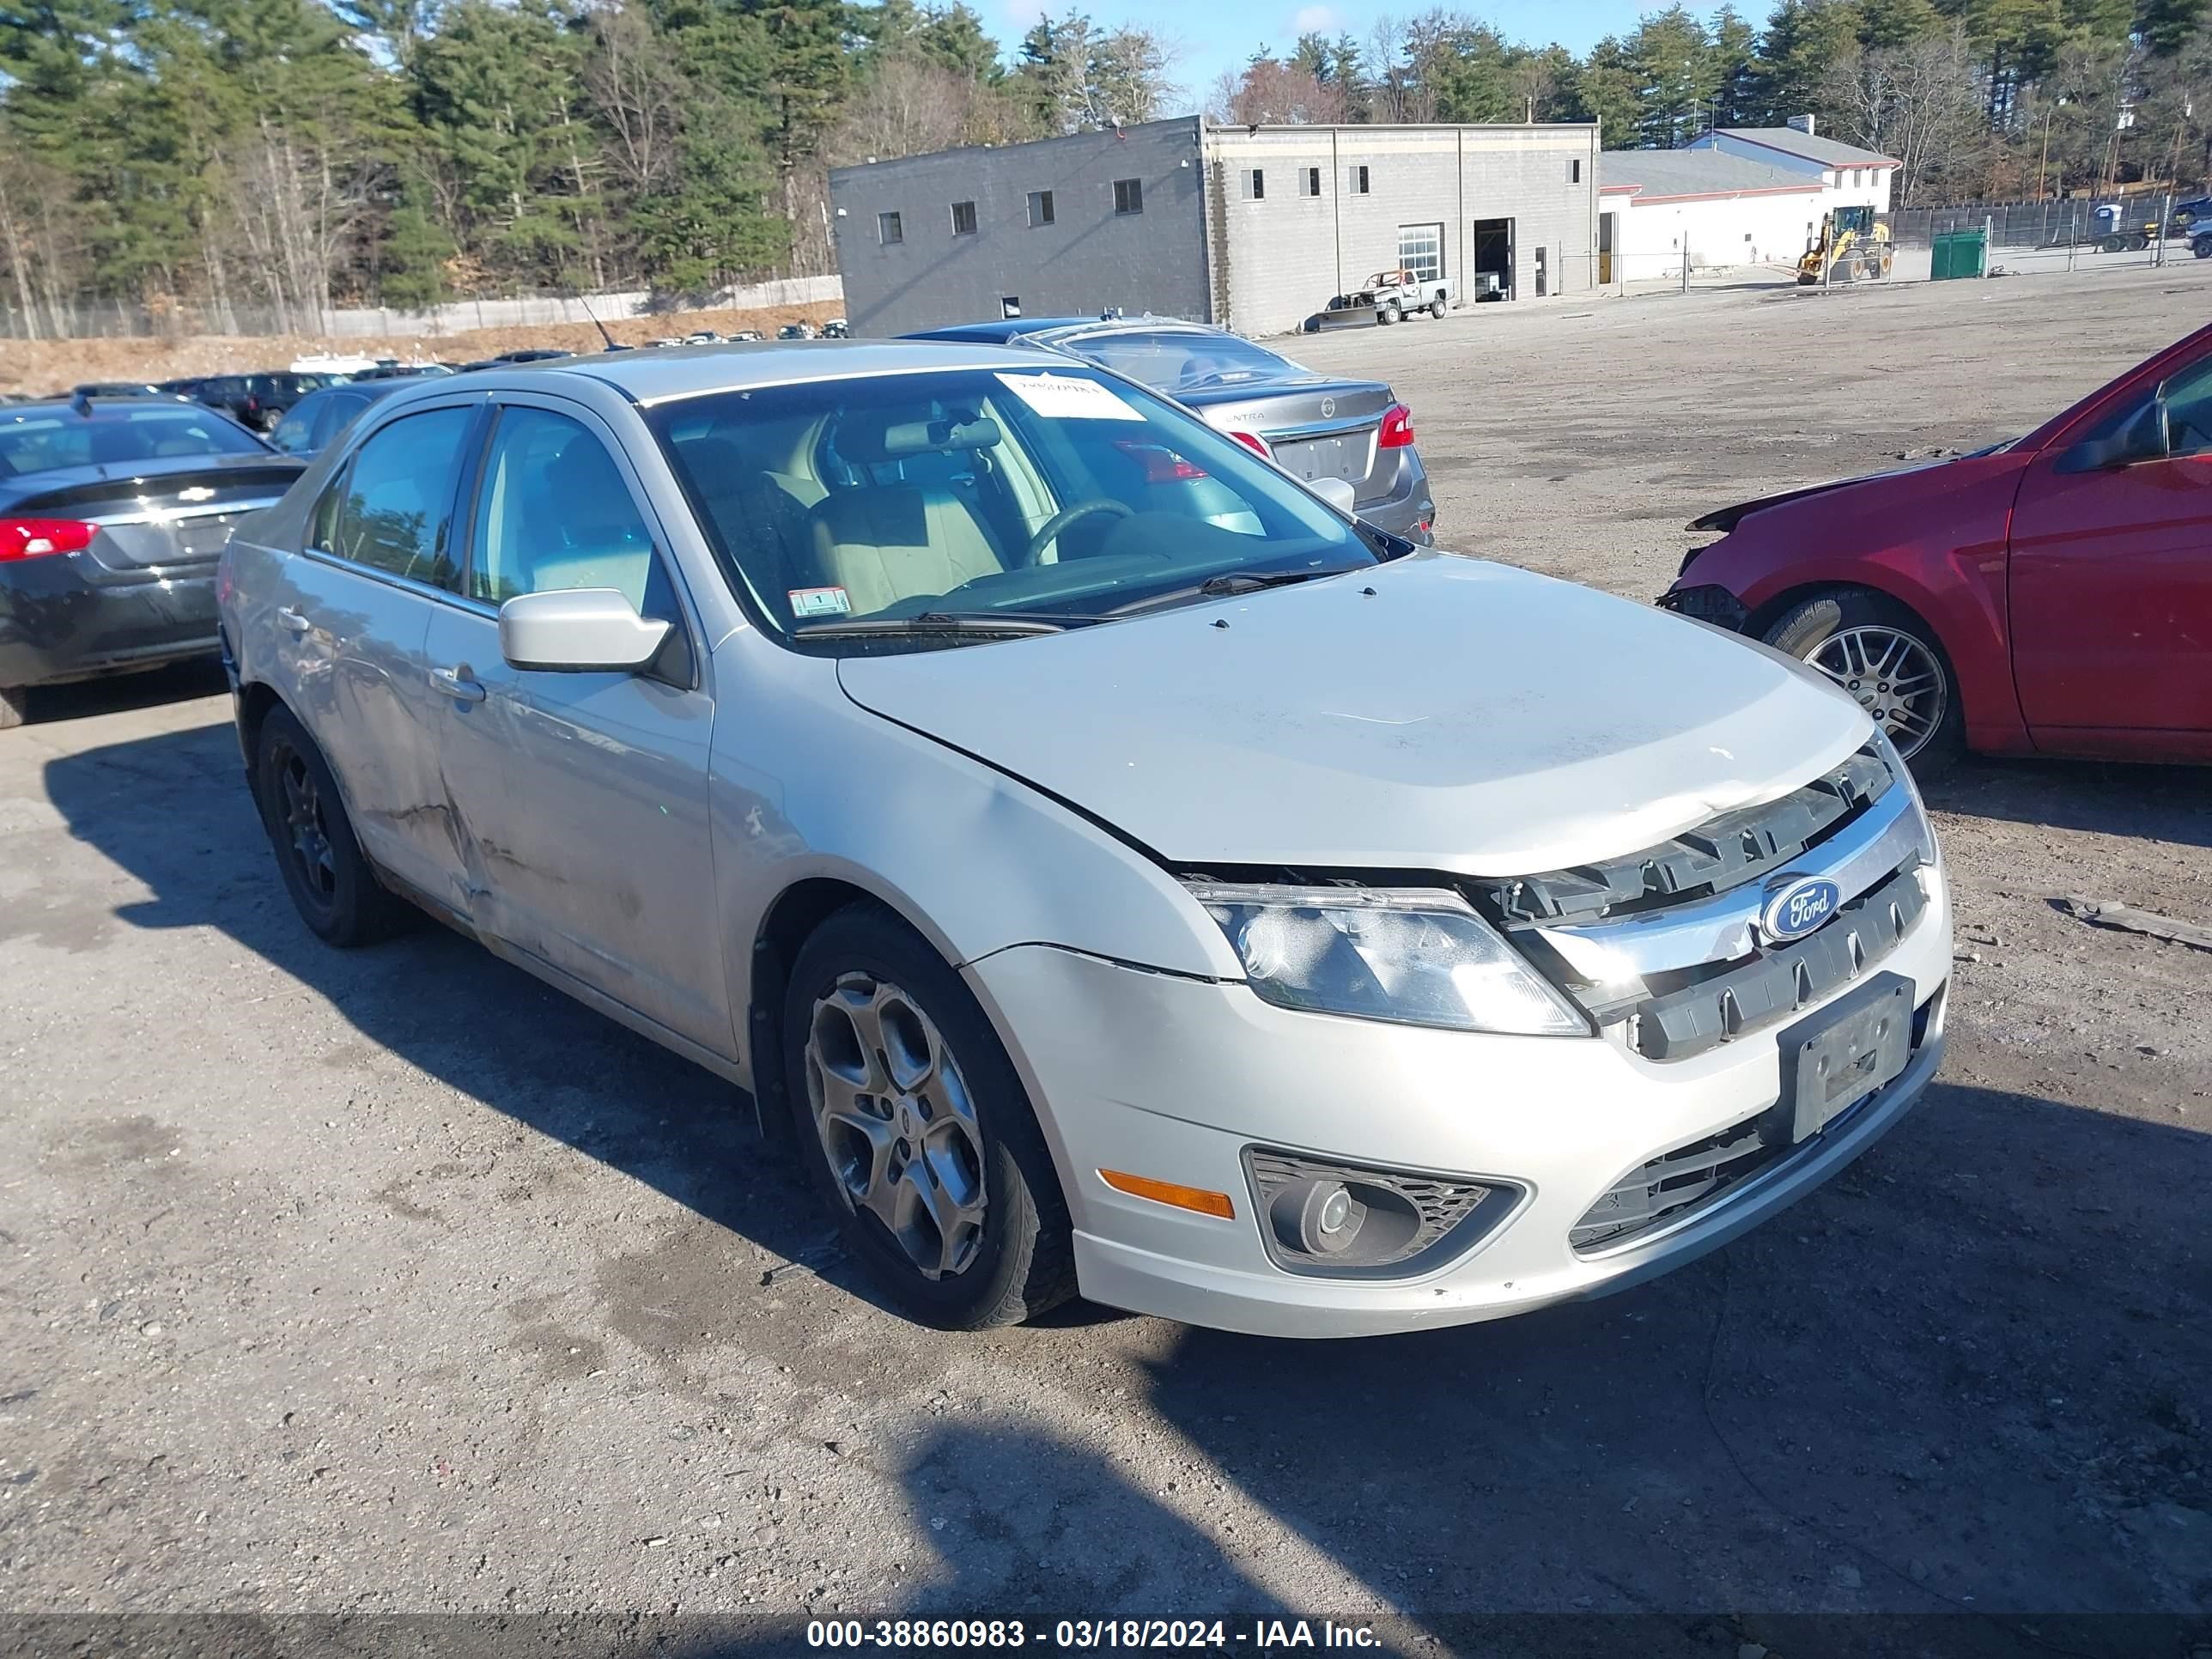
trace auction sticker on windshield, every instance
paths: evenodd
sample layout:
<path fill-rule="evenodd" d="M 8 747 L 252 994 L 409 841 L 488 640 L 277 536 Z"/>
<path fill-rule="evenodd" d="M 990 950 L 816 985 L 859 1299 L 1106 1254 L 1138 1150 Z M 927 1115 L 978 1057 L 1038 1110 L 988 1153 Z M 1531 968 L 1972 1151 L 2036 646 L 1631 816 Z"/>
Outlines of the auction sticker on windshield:
<path fill-rule="evenodd" d="M 1079 419 L 1142 421 L 1146 417 L 1109 388 L 1095 381 L 1048 374 L 1000 374 L 996 377 L 1040 416 L 1054 419 Z"/>
<path fill-rule="evenodd" d="M 787 590 L 787 598 L 795 618 L 802 619 L 829 615 L 841 615 L 849 613 L 851 607 L 847 590 L 840 586 Z"/>

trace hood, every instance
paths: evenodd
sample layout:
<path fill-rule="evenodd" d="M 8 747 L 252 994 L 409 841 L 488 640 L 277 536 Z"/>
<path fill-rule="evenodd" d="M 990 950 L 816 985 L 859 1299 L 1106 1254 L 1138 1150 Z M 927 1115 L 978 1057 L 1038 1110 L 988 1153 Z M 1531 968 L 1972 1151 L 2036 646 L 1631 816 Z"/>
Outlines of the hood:
<path fill-rule="evenodd" d="M 1666 839 L 1720 811 L 1777 797 L 1857 749 L 1871 728 L 1854 702 L 1777 653 L 1655 609 L 1502 565 L 1425 553 L 1358 574 L 1051 635 L 839 663 L 842 687 L 857 704 L 976 756 L 1101 818 L 1180 867 L 1215 872 L 1239 866 L 1523 874 L 1621 855 Z"/>
<path fill-rule="evenodd" d="M 1921 461 L 1911 465 L 1795 489 L 1731 505 L 1699 517 L 1684 526 L 1687 531 L 1731 532 L 1743 519 L 1754 513 L 1862 484 L 1877 483 L 1915 473 L 1935 471 L 2005 453 L 2017 442 L 2017 439 L 2003 441 L 1971 452 Z"/>

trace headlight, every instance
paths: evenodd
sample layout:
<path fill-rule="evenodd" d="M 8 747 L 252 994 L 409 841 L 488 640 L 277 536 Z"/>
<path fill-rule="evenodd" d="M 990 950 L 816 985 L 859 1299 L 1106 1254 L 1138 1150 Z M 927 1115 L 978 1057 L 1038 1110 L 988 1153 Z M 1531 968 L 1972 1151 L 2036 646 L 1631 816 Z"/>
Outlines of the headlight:
<path fill-rule="evenodd" d="M 1281 1006 L 1451 1029 L 1520 1035 L 1588 1036 L 1590 1024 L 1458 896 L 1449 890 L 1191 884 L 1188 890 L 1224 929 L 1258 995 Z"/>

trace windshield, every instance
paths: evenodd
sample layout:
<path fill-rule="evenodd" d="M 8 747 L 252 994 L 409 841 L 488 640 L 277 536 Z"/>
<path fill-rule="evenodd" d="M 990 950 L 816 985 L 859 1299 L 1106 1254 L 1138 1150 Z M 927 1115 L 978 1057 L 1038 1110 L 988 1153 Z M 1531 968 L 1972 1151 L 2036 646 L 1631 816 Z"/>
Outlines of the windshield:
<path fill-rule="evenodd" d="M 727 392 L 665 405 L 647 416 L 726 568 L 779 633 L 802 638 L 809 624 L 957 616 L 1082 623 L 1188 593 L 1215 577 L 1316 574 L 1373 565 L 1379 554 L 1351 524 L 1251 452 L 1139 389 L 1077 368 L 908 374 Z"/>
<path fill-rule="evenodd" d="M 210 409 L 182 404 L 155 404 L 142 409 L 103 410 L 87 419 L 72 411 L 33 410 L 0 417 L 0 477 L 90 465 L 128 465 L 158 459 L 206 455 L 266 453 L 264 444 Z"/>
<path fill-rule="evenodd" d="M 1188 391 L 1305 374 L 1305 371 L 1273 353 L 1231 334 L 1178 331 L 1140 333 L 1116 333 L 1067 339 L 1062 349 L 1171 395 Z"/>

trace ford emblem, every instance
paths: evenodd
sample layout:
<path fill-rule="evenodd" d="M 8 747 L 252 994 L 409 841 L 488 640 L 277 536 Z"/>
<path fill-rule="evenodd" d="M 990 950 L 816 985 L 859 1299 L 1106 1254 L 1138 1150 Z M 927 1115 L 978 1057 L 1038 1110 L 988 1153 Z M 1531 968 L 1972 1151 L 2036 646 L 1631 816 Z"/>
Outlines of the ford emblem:
<path fill-rule="evenodd" d="M 1759 931 L 1770 941 L 1794 940 L 1810 933 L 1837 914 L 1841 905 L 1841 890 L 1834 881 L 1820 878 L 1784 875 L 1770 888 L 1759 918 Z"/>

